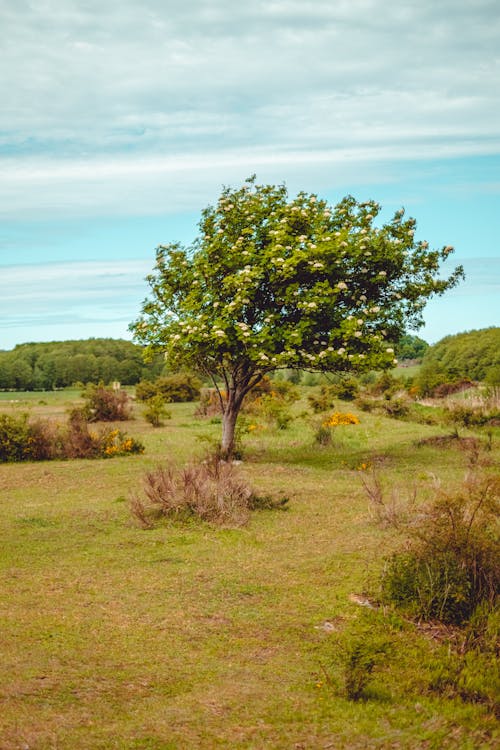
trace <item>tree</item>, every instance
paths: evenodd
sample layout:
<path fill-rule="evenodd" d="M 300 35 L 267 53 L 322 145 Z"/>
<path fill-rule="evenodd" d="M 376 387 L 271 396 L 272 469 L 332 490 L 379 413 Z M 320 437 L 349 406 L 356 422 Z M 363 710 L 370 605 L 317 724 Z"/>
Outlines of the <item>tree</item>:
<path fill-rule="evenodd" d="M 390 222 L 378 228 L 374 222 L 381 207 L 373 201 L 359 203 L 349 195 L 332 208 L 314 195 L 302 193 L 289 200 L 285 185 L 256 185 L 253 177 L 238 189 L 224 188 L 216 205 L 204 209 L 199 225 L 200 235 L 187 249 L 178 243 L 157 247 L 155 269 L 148 278 L 152 296 L 143 303 L 142 314 L 130 327 L 151 357 L 161 350 L 170 366 L 195 369 L 211 379 L 218 392 L 222 411 L 222 455 L 231 456 L 236 420 L 246 394 L 268 373 L 282 368 L 299 368 L 314 371 L 356 372 L 394 367 L 394 350 L 387 342 L 398 340 L 408 327 L 418 328 L 422 323 L 421 314 L 427 299 L 455 285 L 464 274 L 460 266 L 446 279 L 438 278 L 439 264 L 454 250 L 449 245 L 440 250 L 430 250 L 427 242 L 415 242 L 415 219 L 405 219 L 403 210 L 398 211 Z"/>
<path fill-rule="evenodd" d="M 427 342 L 421 338 L 415 335 L 410 335 L 408 334 L 401 337 L 401 339 L 397 342 L 396 351 L 397 357 L 404 360 L 421 360 L 429 346 Z"/>

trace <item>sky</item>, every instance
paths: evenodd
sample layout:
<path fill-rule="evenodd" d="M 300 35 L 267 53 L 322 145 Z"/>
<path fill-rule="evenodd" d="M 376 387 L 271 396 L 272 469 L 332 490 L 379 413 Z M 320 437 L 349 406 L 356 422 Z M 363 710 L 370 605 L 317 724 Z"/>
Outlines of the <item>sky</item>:
<path fill-rule="evenodd" d="M 144 277 L 153 269 L 156 246 L 173 241 L 192 242 L 202 208 L 215 203 L 223 186 L 237 187 L 254 172 L 259 183 L 286 183 L 291 195 L 303 189 L 335 203 L 348 194 L 380 202 L 385 220 L 401 207 L 417 220 L 417 239 L 427 239 L 433 248 L 451 244 L 456 248 L 442 271 L 462 263 L 467 279 L 455 289 L 428 303 L 419 335 L 431 344 L 448 334 L 500 324 L 500 5 L 497 0 L 400 0 L 246 0 L 119 0 L 0 0 L 0 351 L 28 341 L 52 341 L 98 337 L 129 338 L 128 324 L 136 318 L 149 289 Z"/>

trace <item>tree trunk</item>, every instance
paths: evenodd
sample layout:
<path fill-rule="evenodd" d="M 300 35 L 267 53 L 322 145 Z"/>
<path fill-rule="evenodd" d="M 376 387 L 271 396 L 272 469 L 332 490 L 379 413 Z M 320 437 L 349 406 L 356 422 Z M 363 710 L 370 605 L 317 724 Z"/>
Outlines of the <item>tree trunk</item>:
<path fill-rule="evenodd" d="M 229 399 L 222 417 L 222 430 L 221 457 L 225 460 L 230 460 L 233 454 L 235 445 L 235 431 L 238 414 L 240 409 L 240 405 L 236 405 L 232 399 Z"/>

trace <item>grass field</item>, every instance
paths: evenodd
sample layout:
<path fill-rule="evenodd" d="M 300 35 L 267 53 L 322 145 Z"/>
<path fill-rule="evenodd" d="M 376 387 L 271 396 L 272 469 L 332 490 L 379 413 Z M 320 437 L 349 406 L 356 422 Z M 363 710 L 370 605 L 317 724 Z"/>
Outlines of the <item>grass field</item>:
<path fill-rule="evenodd" d="M 2 678 L 0 685 L 0 749 L 39 750 L 181 750 L 192 748 L 314 749 L 319 748 L 498 748 L 495 719 L 484 705 L 432 694 L 427 687 L 442 645 L 416 625 L 387 610 L 359 606 L 366 594 L 375 591 L 385 556 L 402 543 L 398 533 L 376 523 L 360 478 L 366 467 L 376 466 L 385 485 L 405 497 L 416 482 L 423 500 L 431 490 L 430 475 L 437 476 L 445 486 L 458 483 L 466 470 L 466 455 L 456 447 L 415 447 L 416 439 L 445 432 L 441 427 L 405 423 L 361 412 L 359 425 L 337 428 L 332 446 L 317 447 L 309 421 L 297 418 L 287 431 L 261 430 L 247 436 L 241 471 L 257 490 L 290 497 L 288 511 L 257 511 L 244 529 L 215 528 L 199 522 L 161 524 L 144 531 L 130 514 L 129 495 L 140 488 L 144 471 L 167 459 L 180 465 L 195 456 L 201 457 L 221 426 L 193 418 L 193 404 L 173 404 L 171 420 L 156 430 L 137 415 L 123 427 L 146 445 L 145 454 L 104 460 L 79 460 L 0 465 L 1 583 L 0 617 Z M 356 702 L 345 697 L 343 667 L 347 644 L 372 637 L 389 639 L 392 647 L 374 674 L 365 700 Z M 60 419 L 79 393 L 66 391 L 54 394 L 1 394 L 0 411 L 24 410 L 29 399 L 34 413 Z M 499 460 L 498 435 L 489 458 Z M 306 408 L 305 402 L 296 405 L 297 414 Z"/>

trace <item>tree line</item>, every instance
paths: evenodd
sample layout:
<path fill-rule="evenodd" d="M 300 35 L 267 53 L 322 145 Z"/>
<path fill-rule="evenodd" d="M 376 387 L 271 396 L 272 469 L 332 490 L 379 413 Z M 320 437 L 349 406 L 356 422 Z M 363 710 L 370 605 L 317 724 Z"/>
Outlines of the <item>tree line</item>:
<path fill-rule="evenodd" d="M 86 340 L 76 340 L 42 343 L 27 343 L 16 346 L 12 351 L 0 351 L 0 390 L 51 390 L 68 387 L 78 383 L 93 383 L 118 381 L 125 385 L 133 385 L 143 379 L 151 379 L 161 374 L 164 367 L 164 360 L 158 356 L 151 364 L 145 364 L 143 357 L 143 347 L 126 340 L 106 338 L 93 338 Z"/>
<path fill-rule="evenodd" d="M 500 385 L 500 327 L 490 327 L 483 329 L 469 331 L 445 337 L 425 351 L 419 376 L 419 383 L 424 393 L 431 392 L 433 388 L 441 383 L 455 381 L 465 378 L 475 381 L 483 381 L 491 385 Z"/>

